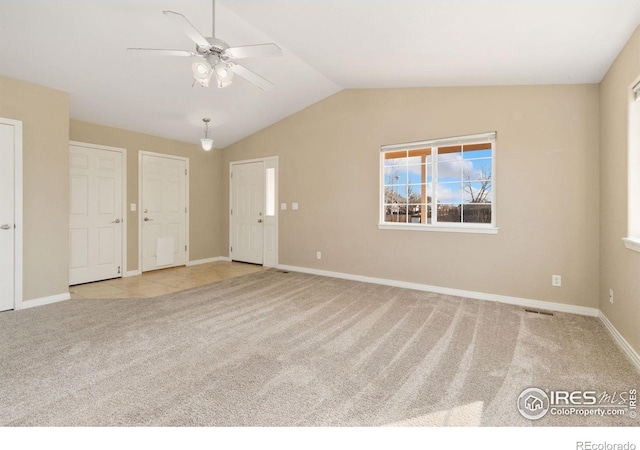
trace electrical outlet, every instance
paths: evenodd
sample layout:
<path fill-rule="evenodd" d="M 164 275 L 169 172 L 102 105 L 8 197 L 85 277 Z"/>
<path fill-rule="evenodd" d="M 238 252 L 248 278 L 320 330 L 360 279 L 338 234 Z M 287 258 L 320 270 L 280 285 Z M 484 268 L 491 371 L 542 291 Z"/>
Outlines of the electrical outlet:
<path fill-rule="evenodd" d="M 562 282 L 561 279 L 561 275 L 552 275 L 552 286 L 557 287 L 561 287 Z"/>
<path fill-rule="evenodd" d="M 316 257 L 319 261 L 320 260 L 322 256 L 320 251 L 318 251 L 316 255 Z"/>
<path fill-rule="evenodd" d="M 609 300 L 612 305 L 614 301 L 613 298 L 614 294 L 613 289 L 610 288 L 609 291 Z"/>

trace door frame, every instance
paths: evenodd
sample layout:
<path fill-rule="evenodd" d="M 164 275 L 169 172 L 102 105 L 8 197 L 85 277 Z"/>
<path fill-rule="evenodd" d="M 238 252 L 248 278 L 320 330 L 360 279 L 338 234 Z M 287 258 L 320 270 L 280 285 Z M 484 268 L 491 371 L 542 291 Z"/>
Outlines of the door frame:
<path fill-rule="evenodd" d="M 100 150 L 112 151 L 121 153 L 122 157 L 122 208 L 121 215 L 123 224 L 122 229 L 122 264 L 121 277 L 124 278 L 127 274 L 127 230 L 128 226 L 127 215 L 127 149 L 90 143 L 69 140 L 69 146 L 73 145 Z"/>
<path fill-rule="evenodd" d="M 189 189 L 190 171 L 190 158 L 169 154 L 139 150 L 138 153 L 138 201 L 137 205 L 138 235 L 138 273 L 142 273 L 142 246 L 143 242 L 142 227 L 142 168 L 143 155 L 149 156 L 166 158 L 184 161 L 186 170 L 185 183 L 185 203 L 187 210 L 185 216 L 185 244 L 187 247 L 185 254 L 185 267 L 190 262 L 190 256 L 189 226 L 190 220 L 190 193 Z"/>
<path fill-rule="evenodd" d="M 268 267 L 276 267 L 279 263 L 279 190 L 279 156 L 272 156 L 270 157 L 258 158 L 245 160 L 231 161 L 229 163 L 228 182 L 229 180 L 229 217 L 229 260 L 232 260 L 231 246 L 233 241 L 233 228 L 232 224 L 233 218 L 231 213 L 233 194 L 233 186 L 231 174 L 233 171 L 234 166 L 250 163 L 263 162 L 265 173 L 265 194 L 264 203 L 266 211 L 266 197 L 267 193 L 266 186 L 267 181 L 266 174 L 267 169 L 271 168 L 275 168 L 274 192 L 274 221 L 275 235 L 273 236 L 274 248 L 274 254 L 272 264 L 267 264 L 266 252 L 267 230 L 266 226 L 263 227 L 263 266 Z"/>
<path fill-rule="evenodd" d="M 19 120 L 4 118 L 0 117 L 0 123 L 14 127 L 14 223 L 14 306 L 14 310 L 22 309 L 23 299 L 23 122 Z"/>

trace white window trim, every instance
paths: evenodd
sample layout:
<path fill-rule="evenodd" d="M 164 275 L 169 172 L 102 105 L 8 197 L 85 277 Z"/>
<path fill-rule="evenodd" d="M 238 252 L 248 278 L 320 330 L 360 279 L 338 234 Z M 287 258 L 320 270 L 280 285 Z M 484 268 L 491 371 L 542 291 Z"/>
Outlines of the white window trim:
<path fill-rule="evenodd" d="M 628 159 L 627 163 L 628 169 L 628 206 L 628 228 L 627 232 L 628 236 L 622 239 L 626 248 L 633 251 L 640 252 L 640 223 L 636 223 L 640 220 L 640 213 L 634 209 L 640 207 L 639 203 L 633 203 L 632 199 L 635 199 L 640 188 L 640 176 L 637 172 L 640 162 L 640 143 L 636 137 L 632 137 L 630 129 L 628 148 Z M 638 107 L 636 102 L 640 102 L 640 81 L 631 88 L 631 96 L 629 112 L 629 124 L 632 119 L 637 119 L 638 115 L 633 115 L 631 110 Z"/>
<path fill-rule="evenodd" d="M 469 224 L 457 224 L 450 226 L 443 226 L 441 222 L 437 225 L 421 224 L 413 224 L 405 223 L 401 224 L 385 223 L 378 224 L 378 229 L 387 230 L 400 230 L 423 231 L 427 231 L 463 233 L 492 234 L 497 234 L 499 229 L 497 227 L 491 226 L 482 227 L 475 224 L 470 224 L 474 226 L 464 226 Z"/>
<path fill-rule="evenodd" d="M 446 232 L 488 234 L 497 234 L 499 229 L 497 225 L 497 211 L 495 182 L 496 166 L 496 132 L 485 133 L 429 140 L 398 144 L 382 145 L 380 153 L 380 177 L 379 218 L 378 229 L 385 230 L 400 230 Z M 386 152 L 398 150 L 413 150 L 428 147 L 438 147 L 483 142 L 492 142 L 492 219 L 491 224 L 453 223 L 437 222 L 433 224 L 416 224 L 404 223 L 396 224 L 389 222 L 384 222 L 384 173 L 383 156 Z"/>
<path fill-rule="evenodd" d="M 626 237 L 622 239 L 626 248 L 633 251 L 640 252 L 640 239 Z"/>

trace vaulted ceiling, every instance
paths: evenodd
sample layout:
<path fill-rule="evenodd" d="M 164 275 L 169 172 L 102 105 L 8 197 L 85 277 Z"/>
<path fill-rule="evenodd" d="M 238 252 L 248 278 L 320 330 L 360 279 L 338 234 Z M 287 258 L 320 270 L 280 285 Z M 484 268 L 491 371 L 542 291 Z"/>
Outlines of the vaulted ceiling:
<path fill-rule="evenodd" d="M 276 84 L 272 91 L 262 91 L 237 76 L 225 89 L 194 87 L 190 58 L 150 55 L 127 52 L 128 46 L 193 50 L 195 45 L 161 13 L 166 9 L 183 14 L 205 36 L 211 36 L 212 24 L 212 0 L 0 0 L 0 74 L 69 92 L 71 118 L 197 144 L 203 132 L 202 117 L 211 117 L 215 147 L 225 147 L 342 89 L 441 86 L 598 83 L 640 21 L 640 0 L 217 0 L 214 34 L 232 47 L 273 41 L 283 49 L 283 57 L 244 60 L 242 64 Z"/>

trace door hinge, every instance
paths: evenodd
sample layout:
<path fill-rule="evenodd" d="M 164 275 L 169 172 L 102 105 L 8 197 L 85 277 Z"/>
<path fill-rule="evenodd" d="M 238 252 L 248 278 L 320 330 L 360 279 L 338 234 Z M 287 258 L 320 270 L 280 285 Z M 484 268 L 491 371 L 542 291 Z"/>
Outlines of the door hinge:
<path fill-rule="evenodd" d="M 231 245 L 230 249 L 231 253 L 233 251 L 233 247 Z"/>
<path fill-rule="evenodd" d="M 230 173 L 230 178 L 233 178 L 233 172 Z"/>
<path fill-rule="evenodd" d="M 118 266 L 118 268 L 117 273 L 120 274 L 121 274 L 121 266 Z"/>
<path fill-rule="evenodd" d="M 187 169 L 185 169 L 185 175 L 187 175 L 188 171 L 187 173 Z"/>
<path fill-rule="evenodd" d="M 233 213 L 233 209 L 230 210 L 230 215 L 234 214 Z"/>
<path fill-rule="evenodd" d="M 187 207 L 185 207 L 185 213 L 187 213 Z"/>
<path fill-rule="evenodd" d="M 185 245 L 185 253 L 187 250 L 187 245 Z"/>

